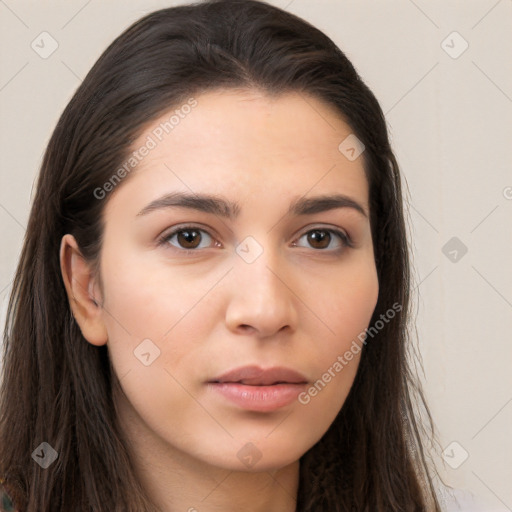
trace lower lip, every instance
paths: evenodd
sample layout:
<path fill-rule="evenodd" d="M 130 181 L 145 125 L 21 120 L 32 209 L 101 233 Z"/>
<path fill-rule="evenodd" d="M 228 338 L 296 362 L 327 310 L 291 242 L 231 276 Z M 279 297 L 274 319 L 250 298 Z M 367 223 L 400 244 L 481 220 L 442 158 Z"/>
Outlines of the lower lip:
<path fill-rule="evenodd" d="M 307 384 L 295 384 L 287 383 L 264 386 L 246 385 L 238 383 L 209 383 L 210 387 L 240 407 L 247 410 L 259 412 L 271 412 L 291 404 L 296 400 L 298 396 L 305 388 Z"/>

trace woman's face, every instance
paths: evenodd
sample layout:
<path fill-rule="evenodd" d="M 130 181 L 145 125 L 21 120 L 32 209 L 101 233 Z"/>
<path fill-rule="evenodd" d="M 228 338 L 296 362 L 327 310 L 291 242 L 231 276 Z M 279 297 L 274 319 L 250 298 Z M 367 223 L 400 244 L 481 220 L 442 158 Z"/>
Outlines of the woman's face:
<path fill-rule="evenodd" d="M 272 99 L 253 91 L 220 90 L 200 95 L 167 126 L 174 109 L 150 125 L 134 144 L 141 161 L 116 188 L 106 203 L 101 263 L 103 309 L 100 317 L 108 334 L 108 350 L 124 395 L 116 398 L 122 423 L 146 449 L 187 457 L 228 469 L 265 470 L 294 462 L 322 437 L 343 405 L 356 374 L 360 356 L 353 343 L 367 327 L 377 302 L 378 286 L 369 219 L 368 186 L 361 159 L 340 145 L 352 131 L 327 105 L 313 98 L 291 93 Z M 254 367 L 222 378 L 223 374 L 246 367 Z M 350 350 L 351 360 L 343 355 Z"/>

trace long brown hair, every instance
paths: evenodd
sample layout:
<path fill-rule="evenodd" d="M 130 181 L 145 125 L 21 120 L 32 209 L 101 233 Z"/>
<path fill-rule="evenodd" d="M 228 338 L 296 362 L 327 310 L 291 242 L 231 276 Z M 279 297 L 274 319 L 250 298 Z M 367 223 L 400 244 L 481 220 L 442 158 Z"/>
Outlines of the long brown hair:
<path fill-rule="evenodd" d="M 102 239 L 102 213 L 109 198 L 99 199 L 97 193 L 134 149 L 130 146 L 150 121 L 191 97 L 214 88 L 256 88 L 275 95 L 292 91 L 312 95 L 330 104 L 365 145 L 364 164 L 369 184 L 371 225 L 380 291 L 371 326 L 392 308 L 397 313 L 364 347 L 355 381 L 344 406 L 322 439 L 301 458 L 297 512 L 343 512 L 439 511 L 429 459 L 424 452 L 424 434 L 433 434 L 433 424 L 409 358 L 410 272 L 399 168 L 389 143 L 385 119 L 377 100 L 340 49 L 327 36 L 302 19 L 257 0 L 212 0 L 153 12 L 132 25 L 107 48 L 85 78 L 61 116 L 44 155 L 24 243 L 9 302 L 5 329 L 4 370 L 0 400 L 0 475 L 6 479 L 17 507 L 23 511 L 147 512 L 157 510 L 135 477 L 127 444 L 116 421 L 111 390 L 117 379 L 111 368 L 107 346 L 96 347 L 86 341 L 72 315 L 60 271 L 59 248 L 63 234 L 73 234 L 84 256 L 93 266 L 99 262 Z M 47 442 L 59 453 L 55 462 L 44 470 L 30 456 L 41 442 Z"/>

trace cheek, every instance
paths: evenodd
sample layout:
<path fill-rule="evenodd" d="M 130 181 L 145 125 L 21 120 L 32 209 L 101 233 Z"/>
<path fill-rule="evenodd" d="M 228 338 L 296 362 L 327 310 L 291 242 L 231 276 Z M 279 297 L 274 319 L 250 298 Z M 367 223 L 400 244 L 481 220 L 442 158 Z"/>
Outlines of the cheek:
<path fill-rule="evenodd" d="M 104 275 L 108 276 L 104 283 L 105 292 L 104 319 L 108 334 L 108 348 L 114 369 L 131 401 L 142 410 L 162 410 L 164 397 L 172 397 L 172 401 L 179 405 L 182 401 L 187 402 L 189 398 L 183 387 L 191 388 L 192 393 L 197 391 L 188 383 L 199 371 L 204 343 L 208 338 L 218 317 L 207 308 L 207 293 L 219 278 L 215 275 L 206 276 L 194 274 L 185 270 L 180 272 L 161 269 L 157 272 L 154 266 L 142 260 L 132 261 L 127 258 L 120 262 L 105 262 Z"/>
<path fill-rule="evenodd" d="M 351 279 L 344 280 L 342 285 L 334 291 L 331 300 L 332 307 L 328 308 L 328 313 L 333 325 L 333 330 L 337 333 L 343 333 L 343 338 L 346 342 L 347 335 L 351 338 L 356 338 L 360 333 L 366 329 L 370 321 L 376 306 L 378 297 L 379 289 L 376 271 L 371 271 L 367 273 L 356 275 Z"/>
<path fill-rule="evenodd" d="M 324 338 L 324 354 L 328 354 L 332 357 L 333 353 L 346 350 L 353 340 L 357 338 L 368 326 L 376 306 L 379 292 L 379 286 L 377 272 L 372 258 L 357 265 L 349 266 L 333 274 L 329 279 L 324 278 L 320 288 L 315 290 L 311 297 L 312 302 L 317 309 L 325 327 L 324 332 L 330 332 L 330 336 Z"/>
<path fill-rule="evenodd" d="M 104 318 L 109 334 L 109 339 L 113 344 L 120 340 L 130 340 L 134 343 L 150 337 L 157 345 L 166 338 L 177 326 L 182 327 L 181 320 L 193 311 L 194 307 L 207 292 L 214 277 L 194 276 L 186 271 L 172 271 L 163 267 L 156 270 L 154 262 L 148 262 L 145 258 L 133 259 L 125 258 L 122 262 L 106 261 L 103 269 L 104 275 L 108 277 L 105 282 L 105 313 Z"/>
<path fill-rule="evenodd" d="M 201 359 L 199 340 L 208 338 L 209 324 L 204 315 L 198 320 L 198 315 L 205 312 L 204 306 L 199 300 L 212 285 L 206 282 L 196 286 L 187 286 L 183 278 L 164 280 L 158 272 L 143 270 L 142 265 L 129 267 L 125 264 L 113 269 L 105 283 L 105 319 L 109 336 L 108 347 L 113 367 L 129 405 L 151 430 L 163 439 L 173 439 L 177 436 L 182 438 L 180 442 L 183 447 L 190 445 L 191 450 L 196 440 L 188 438 L 186 432 L 196 432 L 198 424 L 206 432 L 214 432 L 219 429 L 218 425 L 200 406 L 194 398 L 198 390 L 195 375 Z M 139 418 L 131 423 L 138 426 Z M 161 279 L 155 279 L 154 274 L 159 274 Z"/>
<path fill-rule="evenodd" d="M 345 274 L 341 273 L 318 291 L 316 303 L 323 323 L 322 332 L 330 332 L 328 336 L 323 336 L 312 353 L 308 347 L 310 360 L 315 360 L 317 371 L 313 384 L 298 400 L 309 410 L 309 414 L 317 418 L 320 424 L 328 425 L 332 422 L 344 403 L 355 378 L 360 360 L 365 332 L 368 327 L 377 302 L 379 289 L 377 273 L 374 265 L 369 263 L 365 268 Z M 315 327 L 310 323 L 310 338 L 314 338 L 313 332 L 318 328 L 318 320 Z"/>

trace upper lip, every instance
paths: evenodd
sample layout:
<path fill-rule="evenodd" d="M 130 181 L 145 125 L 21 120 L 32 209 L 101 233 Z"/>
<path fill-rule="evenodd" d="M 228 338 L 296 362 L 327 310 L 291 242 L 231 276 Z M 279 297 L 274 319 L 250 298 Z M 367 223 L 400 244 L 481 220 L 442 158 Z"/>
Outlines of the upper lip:
<path fill-rule="evenodd" d="M 213 383 L 240 383 L 248 385 L 270 385 L 279 383 L 300 384 L 307 383 L 307 378 L 300 373 L 292 369 L 284 367 L 273 367 L 266 369 L 254 365 L 241 367 L 230 370 L 208 382 Z"/>

